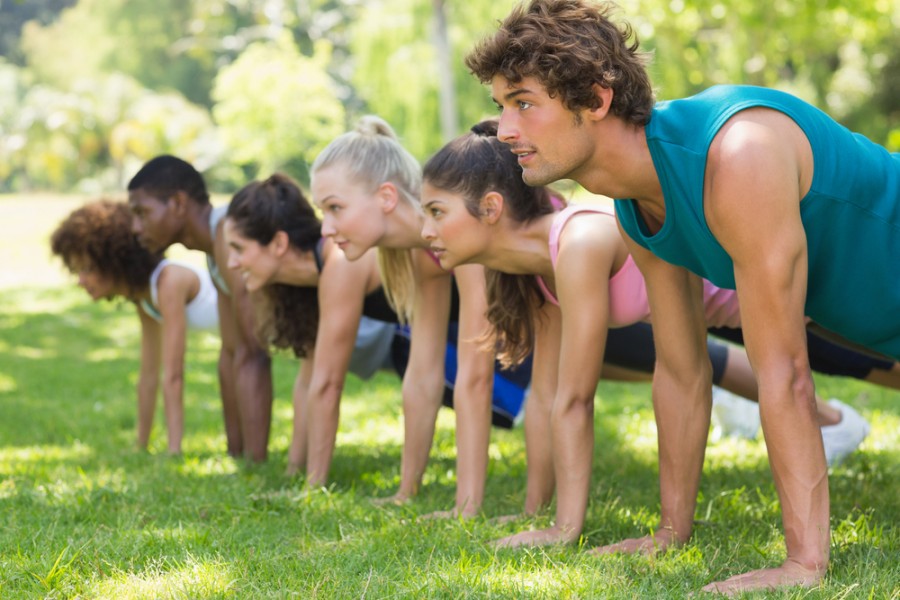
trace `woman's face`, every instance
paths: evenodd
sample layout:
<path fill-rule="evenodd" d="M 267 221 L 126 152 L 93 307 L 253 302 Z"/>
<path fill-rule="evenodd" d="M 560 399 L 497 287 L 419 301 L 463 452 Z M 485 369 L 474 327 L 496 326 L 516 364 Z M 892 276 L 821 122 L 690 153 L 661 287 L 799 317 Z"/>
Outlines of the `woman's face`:
<path fill-rule="evenodd" d="M 244 236 L 239 230 L 231 218 L 226 218 L 223 229 L 228 250 L 227 268 L 238 270 L 248 291 L 256 291 L 272 282 L 274 276 L 280 265 L 280 259 L 274 251 L 273 244 L 263 245 L 257 241 Z"/>
<path fill-rule="evenodd" d="M 422 192 L 422 204 L 426 215 L 421 236 L 428 241 L 432 251 L 440 261 L 442 268 L 449 270 L 459 265 L 477 262 L 485 246 L 487 238 L 490 234 L 488 226 L 469 212 L 465 204 L 465 198 L 461 195 L 438 188 L 425 181 Z"/>
<path fill-rule="evenodd" d="M 322 235 L 331 237 L 336 245 L 343 250 L 348 260 L 356 260 L 372 247 L 377 246 L 385 232 L 385 216 L 379 196 L 364 185 L 356 182 L 349 178 L 344 167 L 338 163 L 316 171 L 313 175 L 311 189 L 313 200 L 323 213 Z"/>

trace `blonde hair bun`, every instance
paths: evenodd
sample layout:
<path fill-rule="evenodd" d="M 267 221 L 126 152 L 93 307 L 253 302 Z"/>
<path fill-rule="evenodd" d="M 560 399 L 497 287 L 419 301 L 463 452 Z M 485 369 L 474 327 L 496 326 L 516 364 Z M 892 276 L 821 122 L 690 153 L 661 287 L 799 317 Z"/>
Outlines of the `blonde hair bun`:
<path fill-rule="evenodd" d="M 364 115 L 358 122 L 355 128 L 356 132 L 363 135 L 374 136 L 383 136 L 395 140 L 399 139 L 391 126 L 383 119 L 375 115 Z"/>

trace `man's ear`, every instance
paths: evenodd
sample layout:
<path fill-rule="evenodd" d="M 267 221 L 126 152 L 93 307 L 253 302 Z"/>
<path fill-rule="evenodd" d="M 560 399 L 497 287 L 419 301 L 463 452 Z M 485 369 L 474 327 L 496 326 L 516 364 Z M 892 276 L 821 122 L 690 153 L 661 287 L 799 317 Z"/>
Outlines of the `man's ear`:
<path fill-rule="evenodd" d="M 491 191 L 484 195 L 481 200 L 479 205 L 480 211 L 480 217 L 483 222 L 490 225 L 496 224 L 499 220 L 504 208 L 504 198 L 499 192 Z"/>
<path fill-rule="evenodd" d="M 187 212 L 191 200 L 186 192 L 182 190 L 178 190 L 168 198 L 167 202 L 176 215 L 180 216 L 184 216 Z"/>
<path fill-rule="evenodd" d="M 384 182 L 376 189 L 375 196 L 381 204 L 382 210 L 386 213 L 392 212 L 396 207 L 399 201 L 399 196 L 400 194 L 396 186 L 390 182 Z"/>
<path fill-rule="evenodd" d="M 585 112 L 588 118 L 594 120 L 601 120 L 606 117 L 609 112 L 614 95 L 614 90 L 610 87 L 604 87 L 597 83 L 593 83 L 592 88 L 598 100 L 598 107 L 593 109 L 587 109 Z"/>
<path fill-rule="evenodd" d="M 277 231 L 268 245 L 270 249 L 274 252 L 277 257 L 281 257 L 286 254 L 290 247 L 290 240 L 288 234 L 282 230 Z"/>

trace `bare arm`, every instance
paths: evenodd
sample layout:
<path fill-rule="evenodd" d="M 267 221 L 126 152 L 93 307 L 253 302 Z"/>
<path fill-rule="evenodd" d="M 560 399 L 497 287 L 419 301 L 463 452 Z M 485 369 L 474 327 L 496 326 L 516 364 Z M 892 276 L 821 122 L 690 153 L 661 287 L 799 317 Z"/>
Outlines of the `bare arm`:
<path fill-rule="evenodd" d="M 141 327 L 141 364 L 137 386 L 137 446 L 142 449 L 147 448 L 153 423 L 159 381 L 160 359 L 160 325 L 142 309 L 140 305 L 136 305 Z"/>
<path fill-rule="evenodd" d="M 599 553 L 619 551 L 651 551 L 664 548 L 671 544 L 685 541 L 690 537 L 708 433 L 711 407 L 711 372 L 706 343 L 706 328 L 703 308 L 702 281 L 682 268 L 666 263 L 634 243 L 623 233 L 632 255 L 645 277 L 653 322 L 654 341 L 657 357 L 652 386 L 654 409 L 658 432 L 659 471 L 661 502 L 661 523 L 654 535 L 598 548 Z"/>
<path fill-rule="evenodd" d="M 424 252 L 415 252 L 417 269 L 420 275 L 417 282 L 413 321 L 411 325 L 411 337 L 410 358 L 402 385 L 404 424 L 404 443 L 402 456 L 400 488 L 394 498 L 398 501 L 406 500 L 417 493 L 427 464 L 435 429 L 435 422 L 443 394 L 444 384 L 444 367 L 450 306 L 450 276 L 438 268 Z"/>
<path fill-rule="evenodd" d="M 484 269 L 481 265 L 464 265 L 454 270 L 460 296 L 460 311 L 457 350 L 457 373 L 454 386 L 454 409 L 456 418 L 457 472 L 457 487 L 455 513 L 466 517 L 476 515 L 483 502 L 488 460 L 488 451 L 491 423 L 494 364 L 494 353 L 484 349 L 478 341 L 487 330 L 488 324 L 485 314 L 487 308 Z"/>
<path fill-rule="evenodd" d="M 717 590 L 752 589 L 794 584 L 813 584 L 823 577 L 829 558 L 829 506 L 827 472 L 815 408 L 814 386 L 809 367 L 804 320 L 807 285 L 807 243 L 798 205 L 811 177 L 811 154 L 805 139 L 790 119 L 777 113 L 755 111 L 726 125 L 711 146 L 709 157 L 706 211 L 710 229 L 732 258 L 742 317 L 745 345 L 758 380 L 760 411 L 772 472 L 781 503 L 788 557 L 781 567 L 751 572 L 708 587 Z"/>
<path fill-rule="evenodd" d="M 316 340 L 315 359 L 308 394 L 308 425 L 307 481 L 310 486 L 322 485 L 326 482 L 334 450 L 339 417 L 339 404 L 349 363 L 353 350 L 362 311 L 369 265 L 373 265 L 374 257 L 352 262 L 348 261 L 341 252 L 332 252 L 323 270 L 318 287 L 319 306 L 320 314 Z"/>
<path fill-rule="evenodd" d="M 158 282 L 158 299 L 160 312 L 162 316 L 162 351 L 163 395 L 168 437 L 168 450 L 170 454 L 180 454 L 183 434 L 184 412 L 183 403 L 184 361 L 187 331 L 186 308 L 192 292 L 199 290 L 199 281 L 196 275 L 188 269 L 179 265 L 171 264 L 165 267 L 160 274 Z"/>
<path fill-rule="evenodd" d="M 309 389 L 315 356 L 311 351 L 301 362 L 293 387 L 293 430 L 291 444 L 289 449 L 287 475 L 293 475 L 305 469 L 307 462 L 308 432 L 309 428 L 308 401 Z"/>
<path fill-rule="evenodd" d="M 535 325 L 535 346 L 533 356 L 532 382 L 527 402 L 524 427 L 525 433 L 527 464 L 527 488 L 524 509 L 526 514 L 532 514 L 549 504 L 553 497 L 555 486 L 551 423 L 552 410 L 557 390 L 561 331 L 561 314 L 559 308 L 547 302 L 543 307 Z"/>
<path fill-rule="evenodd" d="M 244 449 L 240 412 L 237 395 L 236 374 L 233 368 L 235 352 L 238 336 L 237 325 L 234 321 L 231 299 L 224 291 L 218 290 L 217 304 L 219 328 L 221 339 L 221 345 L 218 363 L 218 372 L 224 424 L 228 454 L 233 457 L 241 457 Z"/>
<path fill-rule="evenodd" d="M 234 387 L 239 412 L 244 455 L 255 461 L 262 461 L 266 459 L 272 407 L 272 387 L 270 358 L 256 336 L 255 313 L 252 299 L 238 271 L 227 268 L 227 248 L 221 230 L 215 241 L 216 261 L 230 289 L 231 315 L 219 315 L 233 322 L 235 333 L 232 369 L 234 376 Z"/>
<path fill-rule="evenodd" d="M 500 542 L 513 546 L 577 541 L 582 531 L 589 494 L 594 442 L 594 398 L 601 371 L 607 333 L 609 304 L 609 278 L 617 251 L 621 244 L 614 222 L 607 217 L 579 217 L 568 224 L 560 241 L 559 260 L 555 275 L 556 292 L 561 308 L 561 335 L 559 345 L 557 386 L 550 416 L 553 463 L 557 492 L 556 523 L 549 529 L 518 534 Z"/>

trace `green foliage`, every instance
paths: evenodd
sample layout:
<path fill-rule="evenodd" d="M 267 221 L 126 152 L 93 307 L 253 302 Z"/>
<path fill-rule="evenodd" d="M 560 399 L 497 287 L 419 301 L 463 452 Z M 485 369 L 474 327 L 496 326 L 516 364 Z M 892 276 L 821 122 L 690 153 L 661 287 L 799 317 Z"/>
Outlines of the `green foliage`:
<path fill-rule="evenodd" d="M 351 50 L 355 65 L 353 81 L 359 93 L 366 102 L 368 110 L 384 118 L 398 131 L 405 146 L 422 161 L 448 141 L 441 138 L 438 104 L 437 58 L 432 44 L 434 23 L 431 0 L 379 0 L 367 3 L 353 27 Z M 495 113 L 489 92 L 469 74 L 464 65 L 463 58 L 473 44 L 508 12 L 513 3 L 479 0 L 465 3 L 447 2 L 447 11 L 458 102 L 457 111 L 461 132 L 486 116 Z"/>
<path fill-rule="evenodd" d="M 117 73 L 76 80 L 67 92 L 44 84 L 28 85 L 28 72 L 0 63 L 0 103 L 10 108 L 0 110 L 0 182 L 0 190 L 44 188 L 59 189 L 77 185 L 84 191 L 95 192 L 123 187 L 126 177 L 152 156 L 164 152 L 177 153 L 203 168 L 218 161 L 220 152 L 211 119 L 205 110 L 189 103 L 178 93 L 157 94 L 143 88 L 130 77 Z"/>
<path fill-rule="evenodd" d="M 235 62 L 221 70 L 217 78 L 213 95 L 217 103 L 213 112 L 231 161 L 240 166 L 253 166 L 252 176 L 266 176 L 276 170 L 287 170 L 297 177 L 305 176 L 305 163 L 311 162 L 319 151 L 333 138 L 344 131 L 344 115 L 342 107 L 336 96 L 334 86 L 325 69 L 329 56 L 329 47 L 323 42 L 316 45 L 316 52 L 312 58 L 301 55 L 291 39 L 283 36 L 276 42 L 257 42 L 250 45 Z"/>
<path fill-rule="evenodd" d="M 632 23 L 645 48 L 653 51 L 652 78 L 662 99 L 688 96 L 712 85 L 724 83 L 759 85 L 784 89 L 822 108 L 852 129 L 868 135 L 881 144 L 887 141 L 886 130 L 900 123 L 897 113 L 900 99 L 893 97 L 893 110 L 885 110 L 876 103 L 882 73 L 887 62 L 900 56 L 895 33 L 900 22 L 900 4 L 883 0 L 872 2 L 843 2 L 812 0 L 793 2 L 724 2 L 720 0 L 630 0 L 622 3 L 621 15 Z"/>
<path fill-rule="evenodd" d="M 118 189 L 144 157 L 170 151 L 200 161 L 214 188 L 241 186 L 249 178 L 280 167 L 304 181 L 306 165 L 328 135 L 351 126 L 362 113 L 376 113 L 388 120 L 414 155 L 423 161 L 443 143 L 439 107 L 439 62 L 434 42 L 436 5 L 444 5 L 456 101 L 455 115 L 460 132 L 494 111 L 488 91 L 467 72 L 462 59 L 478 38 L 493 31 L 514 4 L 513 0 L 456 2 L 436 0 L 311 0 L 307 2 L 268 0 L 37 0 L 26 5 L 0 3 L 1 44 L 11 63 L 0 65 L 0 189 L 53 188 Z M 722 0 L 622 0 L 618 16 L 632 22 L 644 48 L 653 52 L 652 77 L 661 99 L 685 96 L 717 83 L 746 83 L 783 88 L 823 108 L 847 126 L 896 151 L 900 149 L 900 51 L 896 32 L 900 26 L 900 3 L 889 0 L 801 0 L 794 2 L 726 2 Z M 89 87 L 107 90 L 113 77 L 135 82 L 128 96 L 143 115 L 93 98 Z M 265 76 L 266 69 L 253 67 L 270 58 L 288 77 L 306 77 L 302 84 Z M 27 14 L 37 18 L 25 24 L 18 33 Z M 159 124 L 170 120 L 176 132 Z"/>
<path fill-rule="evenodd" d="M 56 23 L 42 27 L 33 22 L 25 26 L 22 38 L 22 48 L 29 64 L 41 81 L 62 89 L 67 89 L 80 78 L 91 78 L 103 73 L 120 72 L 131 76 L 147 88 L 155 90 L 178 90 L 194 103 L 207 104 L 215 67 L 213 54 L 181 51 L 176 42 L 186 36 L 195 22 L 192 3 L 175 0 L 80 0 L 75 6 L 64 11 Z"/>

